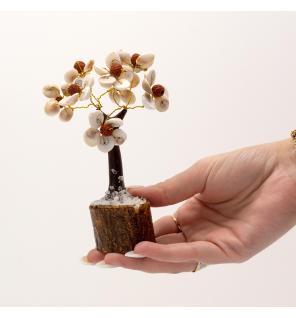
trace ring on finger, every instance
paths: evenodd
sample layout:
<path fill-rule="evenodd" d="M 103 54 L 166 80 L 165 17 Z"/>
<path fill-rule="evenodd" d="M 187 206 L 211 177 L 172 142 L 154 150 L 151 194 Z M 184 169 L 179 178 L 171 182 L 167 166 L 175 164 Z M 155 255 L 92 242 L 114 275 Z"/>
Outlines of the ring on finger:
<path fill-rule="evenodd" d="M 175 215 L 170 215 L 172 218 L 178 229 L 178 232 L 182 232 L 182 230 L 180 224 L 179 224 Z"/>
<path fill-rule="evenodd" d="M 197 272 L 206 267 L 208 265 L 203 263 L 199 261 L 198 261 L 195 267 L 192 271 L 193 272 Z"/>

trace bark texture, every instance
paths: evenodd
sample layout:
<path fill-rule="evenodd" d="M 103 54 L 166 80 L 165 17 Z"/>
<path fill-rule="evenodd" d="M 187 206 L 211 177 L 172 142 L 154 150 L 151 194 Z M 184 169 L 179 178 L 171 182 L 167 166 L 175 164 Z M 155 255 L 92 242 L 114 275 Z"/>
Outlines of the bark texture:
<path fill-rule="evenodd" d="M 155 242 L 155 239 L 149 201 L 138 206 L 126 205 L 117 206 L 111 205 L 102 205 L 90 204 L 90 210 L 94 231 L 97 251 L 98 250 L 104 253 L 109 253 L 114 252 L 123 254 L 134 249 L 136 244 L 142 241 L 150 241 Z"/>

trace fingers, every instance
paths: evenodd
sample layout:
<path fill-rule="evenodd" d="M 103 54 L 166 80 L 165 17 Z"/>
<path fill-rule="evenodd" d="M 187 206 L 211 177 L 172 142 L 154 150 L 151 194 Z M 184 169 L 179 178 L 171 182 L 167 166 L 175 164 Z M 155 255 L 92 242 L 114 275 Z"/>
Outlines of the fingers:
<path fill-rule="evenodd" d="M 197 262 L 180 263 L 160 262 L 152 259 L 146 258 L 140 259 L 130 258 L 118 253 L 110 253 L 106 255 L 104 260 L 106 264 L 115 266 L 119 266 L 124 268 L 133 270 L 137 270 L 149 273 L 170 273 L 191 272 L 195 267 Z"/>
<path fill-rule="evenodd" d="M 138 243 L 134 249 L 134 252 L 155 260 L 163 262 L 195 262 L 199 261 L 208 264 L 213 264 L 229 262 L 228 257 L 220 247 L 213 243 L 204 241 L 188 242 L 168 244 L 161 244 L 145 241 L 145 242 Z"/>
<path fill-rule="evenodd" d="M 204 159 L 198 162 L 188 169 L 163 182 L 161 182 L 155 185 L 144 187 L 129 187 L 128 190 L 131 194 L 140 196 L 145 198 L 150 201 L 151 205 L 156 207 L 169 205 L 177 203 L 189 198 L 195 194 L 200 192 L 204 189 L 208 174 L 209 174 L 212 163 L 212 161 Z"/>
<path fill-rule="evenodd" d="M 156 242 L 160 244 L 166 244 L 181 243 L 185 242 L 185 240 L 184 235 L 180 232 L 178 233 L 172 233 L 164 235 L 157 237 L 156 238 Z"/>
<path fill-rule="evenodd" d="M 178 228 L 176 224 L 171 216 L 167 215 L 168 216 L 164 216 L 154 222 L 153 226 L 154 228 L 154 232 L 156 237 L 171 233 L 176 233 L 178 232 Z"/>
<path fill-rule="evenodd" d="M 102 253 L 95 249 L 94 249 L 90 251 L 89 251 L 86 257 L 87 261 L 94 264 L 99 262 L 103 260 L 105 256 L 106 255 Z"/>

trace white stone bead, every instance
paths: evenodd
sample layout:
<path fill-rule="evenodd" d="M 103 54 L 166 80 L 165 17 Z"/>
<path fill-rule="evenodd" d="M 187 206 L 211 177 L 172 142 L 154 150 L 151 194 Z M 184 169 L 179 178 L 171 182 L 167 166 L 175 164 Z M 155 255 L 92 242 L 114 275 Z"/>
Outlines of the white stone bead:
<path fill-rule="evenodd" d="M 94 60 L 92 59 L 90 60 L 89 60 L 86 64 L 84 68 L 84 72 L 88 72 L 92 71 L 94 64 Z"/>
<path fill-rule="evenodd" d="M 130 86 L 130 81 L 129 81 L 126 79 L 119 79 L 121 80 L 117 80 L 114 84 L 114 88 L 118 90 L 125 90 L 129 88 Z"/>
<path fill-rule="evenodd" d="M 145 55 L 141 55 L 137 58 L 136 63 L 138 65 L 143 69 L 147 69 L 148 68 L 153 64 L 154 60 L 154 55 L 152 54 L 143 54 Z"/>
<path fill-rule="evenodd" d="M 128 71 L 133 71 L 133 67 L 129 65 L 124 65 L 126 64 L 122 65 L 122 69 Z"/>
<path fill-rule="evenodd" d="M 103 76 L 109 74 L 109 71 L 105 68 L 94 66 L 94 69 L 97 74 L 101 76 Z"/>
<path fill-rule="evenodd" d="M 51 98 L 55 98 L 59 96 L 60 96 L 60 90 L 58 86 L 56 85 L 48 84 L 50 85 L 45 85 L 43 88 L 43 93 L 46 97 Z"/>
<path fill-rule="evenodd" d="M 91 90 L 90 87 L 86 87 L 81 94 L 79 98 L 80 101 L 83 101 L 89 99 L 91 94 Z"/>
<path fill-rule="evenodd" d="M 72 95 L 68 97 L 67 97 L 60 101 L 60 105 L 63 106 L 71 106 L 73 105 L 78 101 L 79 97 L 79 93 L 76 93 Z"/>
<path fill-rule="evenodd" d="M 162 112 L 166 111 L 169 107 L 169 101 L 166 97 L 162 96 L 163 97 L 155 98 L 154 100 L 155 104 L 155 108 L 160 112 Z"/>
<path fill-rule="evenodd" d="M 152 90 L 147 80 L 145 79 L 143 79 L 142 83 L 142 87 L 146 93 L 147 92 L 148 94 L 152 94 Z"/>
<path fill-rule="evenodd" d="M 118 53 L 119 57 L 120 55 L 120 59 L 123 64 L 131 64 L 131 55 L 129 53 L 122 50 L 118 51 Z"/>
<path fill-rule="evenodd" d="M 102 111 L 98 110 L 89 114 L 89 122 L 91 127 L 96 129 L 101 126 L 104 120 L 104 115 Z"/>
<path fill-rule="evenodd" d="M 73 116 L 74 112 L 71 108 L 65 108 L 63 109 L 62 109 L 59 115 L 60 120 L 66 122 L 71 120 Z"/>
<path fill-rule="evenodd" d="M 134 76 L 134 73 L 135 72 L 131 71 L 124 70 L 119 77 L 120 81 L 121 79 L 125 79 L 129 81 L 130 82 L 131 82 Z"/>
<path fill-rule="evenodd" d="M 60 105 L 59 105 L 58 101 L 54 100 L 56 99 L 52 99 L 48 101 L 47 102 L 45 105 L 44 110 L 47 115 L 52 116 L 53 116 L 59 113 L 60 109 Z"/>
<path fill-rule="evenodd" d="M 119 92 L 115 90 L 113 90 L 108 93 L 108 94 L 112 102 L 119 104 L 121 100 L 121 98 Z"/>
<path fill-rule="evenodd" d="M 110 125 L 115 128 L 118 127 L 122 126 L 123 124 L 123 120 L 119 118 L 112 118 L 105 121 L 106 126 L 107 125 Z"/>
<path fill-rule="evenodd" d="M 136 88 L 134 87 L 138 86 L 139 82 L 140 82 L 140 78 L 138 74 L 134 73 L 133 74 L 133 79 L 131 81 L 131 88 Z"/>
<path fill-rule="evenodd" d="M 122 145 L 125 141 L 127 137 L 126 133 L 121 129 L 114 129 L 112 135 L 114 138 L 116 146 L 117 145 Z"/>
<path fill-rule="evenodd" d="M 83 136 L 85 142 L 88 146 L 93 147 L 98 145 L 99 133 L 97 129 L 93 128 L 90 128 L 86 130 Z"/>
<path fill-rule="evenodd" d="M 155 81 L 156 75 L 156 74 L 155 70 L 150 70 L 145 74 L 145 78 L 150 86 L 152 86 Z"/>
<path fill-rule="evenodd" d="M 110 88 L 116 81 L 115 77 L 108 75 L 104 76 L 103 76 L 99 78 L 99 81 L 100 85 L 106 88 Z"/>
<path fill-rule="evenodd" d="M 61 89 L 64 96 L 70 96 L 69 92 L 68 91 L 68 87 L 71 85 L 69 83 L 65 83 L 61 85 Z"/>
<path fill-rule="evenodd" d="M 98 149 L 103 152 L 108 152 L 112 150 L 115 144 L 115 142 L 113 136 L 104 136 L 100 135 L 98 139 Z"/>
<path fill-rule="evenodd" d="M 106 63 L 107 67 L 111 68 L 110 67 L 112 62 L 117 61 L 115 62 L 121 63 L 121 60 L 119 55 L 115 52 L 111 52 L 111 53 L 107 55 L 106 59 Z"/>
<path fill-rule="evenodd" d="M 94 84 L 94 76 L 90 74 L 89 74 L 85 76 L 84 81 L 84 85 L 87 86 L 92 87 Z"/>
<path fill-rule="evenodd" d="M 76 78 L 77 78 L 79 74 L 77 70 L 76 69 L 72 69 L 68 71 L 64 74 L 64 78 L 67 83 L 72 83 L 75 79 Z"/>
<path fill-rule="evenodd" d="M 142 100 L 143 106 L 147 109 L 155 109 L 155 106 L 152 98 L 151 95 L 150 95 L 146 93 L 142 96 Z"/>
<path fill-rule="evenodd" d="M 122 90 L 124 91 L 120 91 L 120 97 L 122 101 L 126 104 L 128 103 L 129 104 L 134 104 L 136 102 L 136 98 L 134 93 L 132 91 L 128 90 Z"/>

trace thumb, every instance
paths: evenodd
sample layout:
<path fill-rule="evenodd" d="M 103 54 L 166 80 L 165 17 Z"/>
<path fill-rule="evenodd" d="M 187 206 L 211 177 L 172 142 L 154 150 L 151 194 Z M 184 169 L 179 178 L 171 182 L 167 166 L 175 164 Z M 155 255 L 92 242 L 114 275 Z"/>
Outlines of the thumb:
<path fill-rule="evenodd" d="M 151 186 L 145 186 L 147 187 L 140 186 L 128 187 L 128 191 L 133 195 L 141 196 L 147 199 L 153 207 L 171 205 L 180 202 L 189 198 L 193 196 L 194 194 L 202 192 L 205 187 L 207 178 L 210 172 L 212 164 L 212 160 L 206 159 L 202 159 L 186 170 L 164 181 Z"/>

